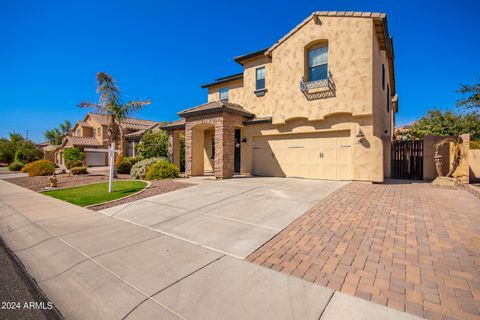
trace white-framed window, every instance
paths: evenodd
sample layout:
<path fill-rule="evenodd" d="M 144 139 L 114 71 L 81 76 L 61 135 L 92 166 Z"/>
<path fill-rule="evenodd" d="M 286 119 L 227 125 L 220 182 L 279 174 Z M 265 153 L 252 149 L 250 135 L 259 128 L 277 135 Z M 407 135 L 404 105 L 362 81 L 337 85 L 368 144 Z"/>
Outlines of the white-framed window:
<path fill-rule="evenodd" d="M 256 68 L 256 90 L 260 90 L 265 89 L 265 66 Z"/>
<path fill-rule="evenodd" d="M 328 45 L 313 48 L 308 51 L 308 81 L 312 81 L 323 80 L 328 78 Z"/>
<path fill-rule="evenodd" d="M 223 87 L 219 89 L 219 99 L 223 101 L 227 101 L 228 103 L 229 93 L 229 88 L 227 87 Z"/>
<path fill-rule="evenodd" d="M 93 132 L 92 136 L 95 137 L 96 133 L 96 128 L 91 129 L 93 130 Z"/>
<path fill-rule="evenodd" d="M 80 134 L 81 132 L 80 128 L 76 130 L 76 136 L 79 137 L 82 135 Z"/>

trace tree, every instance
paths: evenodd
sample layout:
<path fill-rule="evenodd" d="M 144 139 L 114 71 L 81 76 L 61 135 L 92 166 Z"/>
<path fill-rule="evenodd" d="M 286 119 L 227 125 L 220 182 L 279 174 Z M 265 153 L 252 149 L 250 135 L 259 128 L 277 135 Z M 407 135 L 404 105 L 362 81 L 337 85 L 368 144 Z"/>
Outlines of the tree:
<path fill-rule="evenodd" d="M 79 106 L 83 108 L 94 108 L 97 112 L 108 116 L 109 120 L 108 129 L 108 138 L 110 143 L 114 142 L 120 149 L 119 159 L 123 158 L 124 150 L 125 133 L 123 128 L 121 125 L 125 118 L 126 118 L 146 105 L 151 104 L 151 100 L 141 101 L 132 101 L 122 104 L 120 97 L 120 92 L 115 80 L 108 74 L 101 72 L 97 73 L 97 91 L 100 95 L 99 103 L 85 102 L 81 102 Z"/>
<path fill-rule="evenodd" d="M 53 145 L 61 145 L 63 136 L 71 131 L 71 125 L 70 121 L 66 120 L 65 119 L 64 123 L 59 124 L 59 127 L 51 129 L 52 130 L 47 130 L 44 132 L 44 136 L 49 143 Z"/>
<path fill-rule="evenodd" d="M 426 135 L 449 136 L 457 136 L 464 133 L 469 133 L 474 140 L 480 138 L 480 114 L 476 112 L 472 112 L 467 114 L 458 114 L 451 111 L 443 111 L 436 109 L 429 111 L 413 125 L 409 131 L 409 135 L 415 138 L 422 138 Z"/>
<path fill-rule="evenodd" d="M 459 99 L 456 104 L 458 108 L 459 107 L 463 108 L 467 110 L 480 110 L 480 83 L 478 83 L 474 85 L 470 85 L 460 84 L 461 88 L 455 92 L 465 95 L 469 95 L 467 97 Z"/>
<path fill-rule="evenodd" d="M 160 130 L 155 132 L 148 130 L 142 137 L 140 143 L 137 145 L 136 150 L 139 153 L 140 157 L 144 159 L 156 157 L 167 157 L 168 153 L 168 135 L 166 131 Z"/>
<path fill-rule="evenodd" d="M 43 155 L 42 151 L 30 140 L 26 140 L 21 134 L 11 132 L 8 139 L 2 138 L 0 140 L 0 161 L 7 162 L 18 161 L 25 162 L 29 162 L 40 159 Z"/>

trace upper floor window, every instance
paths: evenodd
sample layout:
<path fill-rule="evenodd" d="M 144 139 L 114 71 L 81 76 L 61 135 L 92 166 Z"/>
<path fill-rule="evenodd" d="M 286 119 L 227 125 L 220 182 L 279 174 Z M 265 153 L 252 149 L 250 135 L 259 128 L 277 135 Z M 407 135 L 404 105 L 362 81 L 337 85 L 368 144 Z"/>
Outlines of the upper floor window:
<path fill-rule="evenodd" d="M 385 89 L 385 67 L 383 63 L 382 65 L 382 87 L 384 91 Z"/>
<path fill-rule="evenodd" d="M 95 137 L 96 132 L 96 128 L 91 129 L 93 130 L 93 132 L 92 136 Z"/>
<path fill-rule="evenodd" d="M 312 81 L 323 80 L 328 78 L 328 46 L 317 47 L 313 48 L 308 51 L 308 81 Z"/>
<path fill-rule="evenodd" d="M 260 90 L 265 89 L 265 67 L 258 67 L 260 68 L 256 68 L 256 90 Z"/>
<path fill-rule="evenodd" d="M 81 133 L 80 129 L 77 129 L 76 132 L 76 136 L 79 137 L 81 136 L 80 131 Z"/>
<path fill-rule="evenodd" d="M 225 101 L 227 101 L 228 103 L 229 93 L 229 89 L 228 87 L 224 87 L 219 89 L 219 96 L 220 100 Z"/>
<path fill-rule="evenodd" d="M 97 131 L 97 135 L 100 136 L 101 134 L 101 128 L 98 128 Z"/>

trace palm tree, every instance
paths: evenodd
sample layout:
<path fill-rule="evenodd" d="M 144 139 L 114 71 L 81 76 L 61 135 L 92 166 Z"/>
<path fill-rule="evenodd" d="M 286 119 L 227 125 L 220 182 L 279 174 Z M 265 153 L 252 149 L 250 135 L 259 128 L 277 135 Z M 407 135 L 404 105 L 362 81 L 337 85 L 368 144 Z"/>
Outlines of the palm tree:
<path fill-rule="evenodd" d="M 120 151 L 119 159 L 123 158 L 124 151 L 125 131 L 121 124 L 126 118 L 146 105 L 151 104 L 151 100 L 141 101 L 131 101 L 124 104 L 121 103 L 120 92 L 115 80 L 110 75 L 100 71 L 97 75 L 97 91 L 100 95 L 99 103 L 85 102 L 81 102 L 79 106 L 83 108 L 94 108 L 98 113 L 106 115 L 109 117 L 108 132 L 109 143 L 115 142 L 119 147 Z"/>
<path fill-rule="evenodd" d="M 49 143 L 53 145 L 60 145 L 62 141 L 62 139 L 64 135 L 69 133 L 71 129 L 71 125 L 70 121 L 66 120 L 65 119 L 64 123 L 59 124 L 59 128 L 54 128 L 50 130 L 46 130 L 44 133 L 44 136 Z"/>

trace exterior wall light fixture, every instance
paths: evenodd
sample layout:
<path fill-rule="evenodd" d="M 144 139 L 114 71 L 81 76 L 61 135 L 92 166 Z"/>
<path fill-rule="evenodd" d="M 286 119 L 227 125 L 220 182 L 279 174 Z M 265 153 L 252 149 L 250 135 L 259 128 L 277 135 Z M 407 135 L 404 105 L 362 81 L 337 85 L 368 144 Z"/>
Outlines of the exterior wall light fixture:
<path fill-rule="evenodd" d="M 360 127 L 359 129 L 355 136 L 357 139 L 357 143 L 360 143 L 361 140 L 365 138 L 365 135 L 361 129 Z"/>

